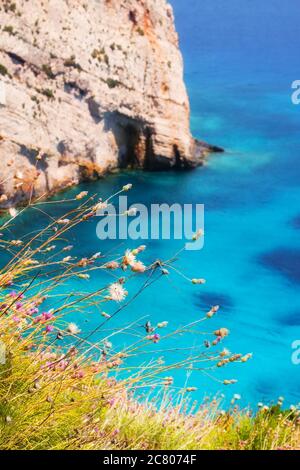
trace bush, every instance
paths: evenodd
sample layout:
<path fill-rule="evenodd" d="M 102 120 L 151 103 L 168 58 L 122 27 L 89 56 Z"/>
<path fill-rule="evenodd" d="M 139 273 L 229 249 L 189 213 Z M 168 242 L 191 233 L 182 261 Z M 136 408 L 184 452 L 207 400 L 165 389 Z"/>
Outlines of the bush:
<path fill-rule="evenodd" d="M 52 90 L 48 88 L 43 89 L 39 90 L 38 90 L 41 94 L 45 96 L 49 99 L 54 100 L 55 98 L 55 96 Z"/>
<path fill-rule="evenodd" d="M 8 75 L 8 71 L 6 67 L 2 64 L 0 64 L 0 75 L 4 76 L 7 75 Z"/>
<path fill-rule="evenodd" d="M 116 87 L 120 85 L 120 82 L 117 80 L 110 78 L 109 77 L 106 81 L 107 84 L 110 89 L 111 87 L 111 89 Z"/>

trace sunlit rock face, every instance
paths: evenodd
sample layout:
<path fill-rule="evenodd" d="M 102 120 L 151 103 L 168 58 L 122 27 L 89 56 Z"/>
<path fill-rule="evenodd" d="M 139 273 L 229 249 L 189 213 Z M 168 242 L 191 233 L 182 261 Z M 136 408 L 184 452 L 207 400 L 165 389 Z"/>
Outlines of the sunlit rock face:
<path fill-rule="evenodd" d="M 108 171 L 130 166 L 152 169 L 193 167 L 202 161 L 203 151 L 198 149 L 190 133 L 189 120 L 189 102 L 183 79 L 183 65 L 171 6 L 164 0 L 13 0 L 2 0 L 0 6 L 0 191 L 3 206 L 26 200 L 32 196 L 47 194 L 85 179 L 96 178 Z"/>

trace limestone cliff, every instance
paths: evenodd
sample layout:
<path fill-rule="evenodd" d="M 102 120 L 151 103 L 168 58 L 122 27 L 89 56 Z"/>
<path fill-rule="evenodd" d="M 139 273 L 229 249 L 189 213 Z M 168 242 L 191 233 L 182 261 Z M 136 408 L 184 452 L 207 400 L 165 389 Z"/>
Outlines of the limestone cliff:
<path fill-rule="evenodd" d="M 120 167 L 134 166 L 151 169 L 194 166 L 201 160 L 202 152 L 197 151 L 189 129 L 189 103 L 183 79 L 183 67 L 171 5 L 163 0 L 0 0 L 0 199 L 2 206 L 28 199 L 33 189 L 34 195 L 42 195 Z"/>

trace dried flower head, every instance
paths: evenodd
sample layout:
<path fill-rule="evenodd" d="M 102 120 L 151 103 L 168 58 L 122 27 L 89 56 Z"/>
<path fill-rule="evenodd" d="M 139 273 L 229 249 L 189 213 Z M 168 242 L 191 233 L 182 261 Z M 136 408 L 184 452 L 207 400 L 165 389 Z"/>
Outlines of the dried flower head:
<path fill-rule="evenodd" d="M 81 331 L 78 326 L 74 323 L 73 322 L 68 324 L 67 329 L 68 333 L 73 334 L 71 335 L 76 335 L 80 333 Z"/>
<path fill-rule="evenodd" d="M 109 287 L 109 293 L 110 299 L 116 301 L 116 302 L 120 302 L 123 301 L 128 294 L 128 293 L 123 287 L 120 283 L 117 282 L 112 284 Z"/>
<path fill-rule="evenodd" d="M 206 282 L 206 280 L 204 279 L 200 279 L 202 278 L 198 279 L 194 278 L 192 279 L 192 283 L 196 285 L 198 284 L 202 285 L 200 284 L 205 284 Z"/>
<path fill-rule="evenodd" d="M 138 261 L 134 263 L 131 268 L 132 271 L 138 273 L 142 273 L 146 271 L 146 266 L 140 261 Z"/>
<path fill-rule="evenodd" d="M 88 191 L 83 191 L 81 192 L 76 196 L 76 200 L 80 200 L 87 196 L 88 195 Z"/>
<path fill-rule="evenodd" d="M 214 331 L 214 334 L 215 336 L 223 338 L 229 335 L 229 330 L 226 328 L 221 328 L 218 330 Z"/>

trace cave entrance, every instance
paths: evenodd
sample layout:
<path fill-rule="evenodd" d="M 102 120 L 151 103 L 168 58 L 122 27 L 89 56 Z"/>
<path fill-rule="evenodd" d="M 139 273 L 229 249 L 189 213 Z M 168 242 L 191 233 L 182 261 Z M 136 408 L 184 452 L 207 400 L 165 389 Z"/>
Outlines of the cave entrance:
<path fill-rule="evenodd" d="M 120 168 L 134 168 L 140 165 L 138 155 L 138 150 L 140 138 L 140 131 L 137 127 L 130 123 L 122 126 L 122 141 L 120 146 L 119 144 L 119 164 Z"/>
<path fill-rule="evenodd" d="M 141 121 L 133 119 L 118 112 L 106 112 L 104 116 L 104 130 L 113 133 L 118 149 L 118 164 L 119 168 L 135 168 L 143 166 L 144 155 L 145 151 L 144 146 L 144 132 L 143 124 Z"/>

